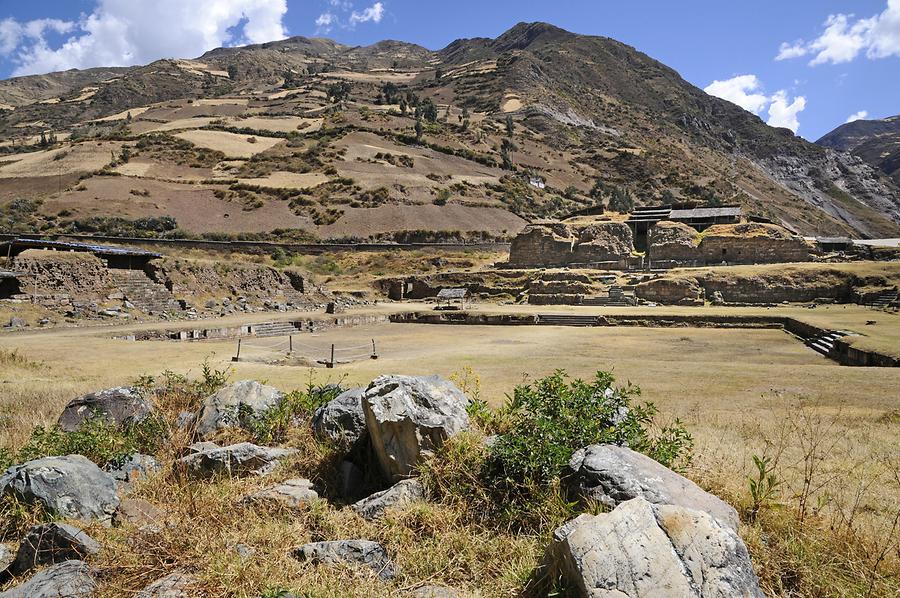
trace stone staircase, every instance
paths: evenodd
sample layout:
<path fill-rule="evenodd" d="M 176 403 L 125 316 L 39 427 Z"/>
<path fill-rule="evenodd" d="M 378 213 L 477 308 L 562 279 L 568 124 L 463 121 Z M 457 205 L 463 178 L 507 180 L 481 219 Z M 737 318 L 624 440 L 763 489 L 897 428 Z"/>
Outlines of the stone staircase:
<path fill-rule="evenodd" d="M 609 288 L 608 296 L 585 297 L 582 301 L 581 305 L 592 306 L 608 306 L 625 307 L 634 305 L 634 297 L 625 294 L 624 290 L 618 286 L 613 286 Z"/>
<path fill-rule="evenodd" d="M 291 321 L 273 321 L 271 322 L 264 322 L 251 325 L 250 330 L 253 335 L 257 337 L 265 337 L 288 336 L 299 332 L 298 328 Z"/>
<path fill-rule="evenodd" d="M 868 304 L 871 307 L 884 309 L 894 304 L 898 304 L 898 298 L 900 295 L 897 290 L 885 290 L 878 294 L 875 299 Z"/>
<path fill-rule="evenodd" d="M 817 352 L 827 357 L 832 357 L 834 350 L 834 344 L 837 339 L 846 336 L 851 333 L 844 331 L 839 331 L 829 330 L 821 334 L 810 338 L 805 341 L 805 344 Z"/>
<path fill-rule="evenodd" d="M 181 306 L 170 291 L 163 285 L 155 282 L 148 277 L 144 271 L 137 270 L 109 268 L 110 277 L 115 287 L 124 294 L 125 299 L 131 303 L 138 309 L 147 313 L 177 312 L 182 310 Z"/>
<path fill-rule="evenodd" d="M 537 317 L 537 325 L 571 326 L 586 327 L 599 325 L 599 318 L 595 316 L 560 314 L 539 314 Z"/>

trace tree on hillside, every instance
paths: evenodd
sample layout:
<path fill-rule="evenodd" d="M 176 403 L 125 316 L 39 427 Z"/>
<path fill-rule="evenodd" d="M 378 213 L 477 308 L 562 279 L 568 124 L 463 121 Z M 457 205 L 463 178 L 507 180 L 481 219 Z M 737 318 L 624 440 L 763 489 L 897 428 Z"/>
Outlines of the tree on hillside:
<path fill-rule="evenodd" d="M 502 168 L 506 170 L 515 170 L 515 166 L 512 160 L 511 154 L 518 149 L 515 144 L 508 139 L 504 138 L 502 141 L 500 150 L 502 163 Z"/>
<path fill-rule="evenodd" d="M 609 209 L 616 212 L 623 213 L 627 213 L 632 211 L 634 207 L 634 201 L 627 189 L 618 187 L 614 187 L 609 203 Z"/>
<path fill-rule="evenodd" d="M 435 70 L 435 80 L 439 80 L 442 79 L 444 72 L 443 74 L 443 69 L 439 68 Z"/>
<path fill-rule="evenodd" d="M 342 101 L 348 97 L 350 92 L 351 87 L 349 83 L 345 81 L 337 82 L 329 86 L 326 92 L 330 100 L 334 103 Z"/>
<path fill-rule="evenodd" d="M 227 72 L 230 79 L 235 80 L 237 79 L 238 73 L 238 69 L 236 65 L 232 64 L 230 64 L 227 68 Z"/>
<path fill-rule="evenodd" d="M 405 98 L 401 98 L 399 104 L 401 114 L 405 116 L 407 114 L 408 110 L 408 104 Z"/>
<path fill-rule="evenodd" d="M 512 115 L 507 115 L 506 120 L 506 131 L 508 137 L 512 137 L 514 132 L 514 125 Z"/>
<path fill-rule="evenodd" d="M 421 142 L 423 131 L 422 118 L 417 118 L 415 126 L 416 140 Z"/>
<path fill-rule="evenodd" d="M 417 115 L 430 122 L 436 122 L 438 115 L 437 107 L 431 99 L 427 97 L 417 108 Z"/>

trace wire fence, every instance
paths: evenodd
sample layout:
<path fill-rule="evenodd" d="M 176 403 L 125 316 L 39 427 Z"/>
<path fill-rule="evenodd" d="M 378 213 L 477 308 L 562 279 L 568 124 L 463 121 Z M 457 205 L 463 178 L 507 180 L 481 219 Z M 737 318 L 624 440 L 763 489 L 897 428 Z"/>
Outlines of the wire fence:
<path fill-rule="evenodd" d="M 241 361 L 242 350 L 246 359 L 248 350 L 256 354 L 282 355 L 288 357 L 294 357 L 303 356 L 331 368 L 338 364 L 347 363 L 364 359 L 378 359 L 376 340 L 372 339 L 367 343 L 351 346 L 341 346 L 334 344 L 318 345 L 302 342 L 291 335 L 286 337 L 242 338 L 237 340 L 236 354 L 231 361 Z"/>

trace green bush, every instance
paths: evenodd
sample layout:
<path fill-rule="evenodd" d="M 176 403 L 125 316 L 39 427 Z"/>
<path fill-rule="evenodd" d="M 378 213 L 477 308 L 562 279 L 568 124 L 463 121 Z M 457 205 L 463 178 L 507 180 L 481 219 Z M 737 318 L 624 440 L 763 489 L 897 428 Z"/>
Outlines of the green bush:
<path fill-rule="evenodd" d="M 284 441 L 289 430 L 299 420 L 308 421 L 317 409 L 335 398 L 345 390 L 338 384 L 315 385 L 310 381 L 305 390 L 296 390 L 287 394 L 279 405 L 266 411 L 260 415 L 256 415 L 250 410 L 240 414 L 242 421 L 248 422 L 248 428 L 254 438 L 254 442 L 262 444 L 270 444 Z"/>

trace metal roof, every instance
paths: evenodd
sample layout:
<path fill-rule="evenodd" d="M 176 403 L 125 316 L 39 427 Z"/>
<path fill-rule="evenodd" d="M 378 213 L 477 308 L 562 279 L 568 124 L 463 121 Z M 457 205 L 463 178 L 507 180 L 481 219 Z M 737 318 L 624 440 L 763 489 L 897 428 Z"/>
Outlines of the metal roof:
<path fill-rule="evenodd" d="M 89 252 L 104 255 L 115 255 L 141 257 L 162 257 L 159 253 L 136 249 L 83 243 L 36 239 L 15 239 L 0 244 L 1 247 L 47 248 Z"/>
<path fill-rule="evenodd" d="M 705 208 L 699 208 L 679 210 L 673 209 L 669 215 L 670 220 L 681 220 L 700 219 L 720 217 L 740 217 L 742 213 L 741 207 L 709 207 Z"/>
<path fill-rule="evenodd" d="M 852 243 L 852 239 L 848 237 L 816 237 L 815 240 L 817 243 L 824 244 L 844 244 L 848 245 Z"/>
<path fill-rule="evenodd" d="M 18 272 L 6 271 L 0 270 L 0 279 L 16 279 L 22 277 L 29 276 L 30 274 Z"/>
<path fill-rule="evenodd" d="M 438 292 L 437 299 L 463 299 L 467 296 L 468 292 L 467 288 L 443 288 Z"/>

